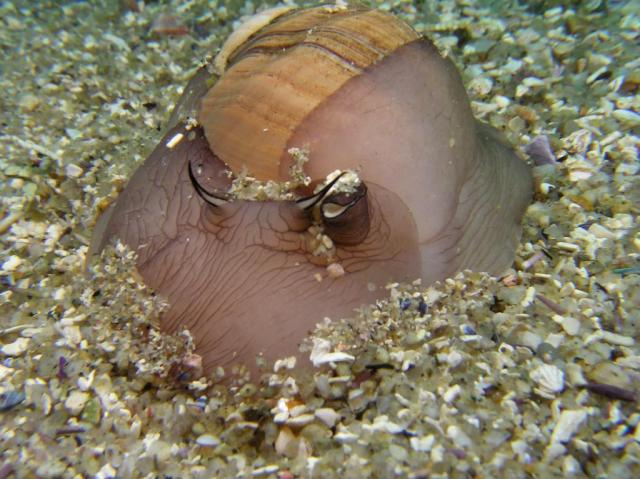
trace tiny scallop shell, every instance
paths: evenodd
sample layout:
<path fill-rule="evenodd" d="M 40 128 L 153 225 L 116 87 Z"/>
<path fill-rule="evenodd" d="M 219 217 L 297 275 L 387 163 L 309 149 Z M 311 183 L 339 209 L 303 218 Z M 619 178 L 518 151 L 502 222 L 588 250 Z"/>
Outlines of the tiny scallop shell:
<path fill-rule="evenodd" d="M 544 364 L 530 372 L 530 378 L 538 384 L 542 392 L 553 394 L 561 392 L 564 388 L 564 372 L 557 367 L 553 365 Z"/>

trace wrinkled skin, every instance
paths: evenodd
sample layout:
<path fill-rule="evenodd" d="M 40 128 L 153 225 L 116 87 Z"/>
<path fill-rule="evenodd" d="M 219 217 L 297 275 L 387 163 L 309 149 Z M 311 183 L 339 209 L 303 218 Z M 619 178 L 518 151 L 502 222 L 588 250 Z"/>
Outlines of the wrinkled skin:
<path fill-rule="evenodd" d="M 307 118 L 293 134 L 289 146 L 310 145 L 312 157 L 307 173 L 317 179 L 336 169 L 356 168 L 367 187 L 366 204 L 370 225 L 363 240 L 355 244 L 337 244 L 336 256 L 347 274 L 332 280 L 308 249 L 311 215 L 291 202 L 234 201 L 217 207 L 207 203 L 196 192 L 188 174 L 190 162 L 201 185 L 214 184 L 224 176 L 225 166 L 213 153 L 200 127 L 187 131 L 174 114 L 168 133 L 133 176 L 113 207 L 100 220 L 95 230 L 93 249 L 98 251 L 114 238 L 119 238 L 139 253 L 138 268 L 147 283 L 168 299 L 170 307 L 161 324 L 168 332 L 187 327 L 192 332 L 205 369 L 237 362 L 253 367 L 256 354 L 263 353 L 270 360 L 297 353 L 299 342 L 324 317 L 335 319 L 352 315 L 354 309 L 386 296 L 384 285 L 391 281 L 408 281 L 421 277 L 427 283 L 443 279 L 463 269 L 472 268 L 498 274 L 511 264 L 519 237 L 521 217 L 531 197 L 531 177 L 529 171 L 495 130 L 474 120 L 464 88 L 452 62 L 441 58 L 427 41 L 411 43 L 373 67 L 369 73 L 353 79 Z M 190 83 L 176 111 L 196 111 L 208 75 L 202 70 Z M 179 131 L 186 137 L 171 150 L 165 143 Z"/>
<path fill-rule="evenodd" d="M 322 177 L 337 168 L 357 168 L 364 180 L 375 182 L 396 193 L 412 213 L 416 224 L 422 264 L 422 280 L 428 284 L 445 278 L 465 268 L 499 274 L 511 264 L 520 233 L 520 220 L 531 199 L 532 181 L 529 167 L 516 157 L 512 149 L 495 129 L 474 119 L 465 90 L 455 66 L 450 60 L 442 58 L 433 45 L 425 39 L 404 45 L 365 75 L 357 76 L 307 117 L 291 137 L 290 146 L 308 144 L 313 156 L 308 171 L 312 178 Z"/>
<path fill-rule="evenodd" d="M 348 274 L 335 280 L 327 277 L 325 266 L 316 264 L 307 247 L 309 236 L 305 231 L 311 224 L 311 218 L 292 202 L 265 202 L 235 201 L 218 208 L 205 203 L 195 192 L 188 175 L 187 158 L 213 168 L 217 161 L 210 153 L 200 129 L 196 129 L 197 139 L 183 141 L 170 151 L 163 141 L 129 181 L 139 188 L 126 187 L 104 221 L 108 223 L 109 233 L 102 239 L 117 237 L 127 244 L 137 246 L 139 271 L 147 284 L 169 298 L 170 308 L 163 321 L 163 327 L 170 332 L 188 326 L 196 341 L 197 352 L 203 356 L 205 369 L 237 362 L 252 366 L 257 354 L 263 352 L 268 360 L 296 354 L 300 341 L 321 318 L 348 316 L 358 307 L 380 298 L 389 279 L 410 280 L 420 276 L 416 230 L 411 214 L 395 194 L 374 184 L 368 184 L 368 200 L 371 219 L 369 233 L 360 245 L 338 248 L 337 258 Z M 170 138 L 184 127 L 177 127 L 166 136 Z M 321 283 L 315 278 L 316 272 L 325 276 Z"/>

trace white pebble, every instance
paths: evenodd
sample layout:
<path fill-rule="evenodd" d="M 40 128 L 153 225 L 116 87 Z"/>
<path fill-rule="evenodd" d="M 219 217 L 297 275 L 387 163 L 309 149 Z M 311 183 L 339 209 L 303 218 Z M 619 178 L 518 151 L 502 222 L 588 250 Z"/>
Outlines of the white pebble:
<path fill-rule="evenodd" d="M 520 304 L 521 304 L 522 307 L 526 307 L 530 305 L 534 300 L 536 295 L 536 289 L 532 286 L 526 290 L 526 293 Z"/>
<path fill-rule="evenodd" d="M 315 411 L 315 417 L 329 427 L 332 428 L 340 417 L 340 416 L 334 409 L 330 408 L 320 408 Z"/>
<path fill-rule="evenodd" d="M 593 223 L 589 228 L 588 231 L 595 236 L 599 238 L 604 238 L 613 240 L 617 239 L 617 235 L 607 228 L 597 223 Z"/>
<path fill-rule="evenodd" d="M 565 477 L 573 477 L 579 475 L 581 475 L 583 471 L 582 467 L 578 461 L 571 455 L 564 456 L 563 465 L 563 471 Z"/>
<path fill-rule="evenodd" d="M 448 404 L 450 404 L 457 399 L 461 391 L 461 387 L 457 384 L 453 386 L 447 389 L 447 390 L 443 395 L 443 400 Z"/>
<path fill-rule="evenodd" d="M 3 270 L 9 272 L 13 272 L 24 262 L 20 257 L 13 255 L 7 258 L 3 264 L 2 267 Z"/>
<path fill-rule="evenodd" d="M 561 443 L 553 442 L 545 449 L 544 459 L 546 463 L 549 463 L 566 452 L 566 449 Z"/>
<path fill-rule="evenodd" d="M 90 374 L 86 376 L 82 376 L 78 378 L 77 384 L 81 391 L 88 391 L 89 389 L 92 385 L 95 378 L 95 370 L 92 370 Z"/>
<path fill-rule="evenodd" d="M 382 415 L 375 418 L 373 424 L 363 424 L 362 427 L 363 430 L 371 432 L 385 432 L 391 434 L 398 434 L 404 432 L 404 428 L 401 426 L 389 420 L 387 415 Z"/>
<path fill-rule="evenodd" d="M 587 417 L 587 410 L 583 409 L 578 410 L 563 410 L 551 436 L 551 443 L 567 443 L 576 432 Z"/>
<path fill-rule="evenodd" d="M 0 352 L 8 356 L 18 356 L 24 353 L 28 348 L 30 343 L 30 339 L 26 338 L 17 338 L 14 342 L 4 345 L 0 348 Z"/>
<path fill-rule="evenodd" d="M 310 414 L 302 414 L 295 417 L 292 417 L 286 421 L 287 425 L 298 427 L 306 425 L 314 421 L 314 415 Z"/>
<path fill-rule="evenodd" d="M 329 277 L 335 279 L 341 277 L 345 275 L 345 271 L 343 267 L 338 263 L 330 263 L 326 268 Z"/>
<path fill-rule="evenodd" d="M 78 390 L 73 390 L 69 395 L 65 402 L 65 406 L 70 413 L 75 416 L 79 414 L 83 409 L 90 396 L 89 394 Z"/>
<path fill-rule="evenodd" d="M 296 442 L 296 438 L 292 432 L 288 427 L 282 427 L 277 437 L 274 445 L 275 449 L 278 454 L 284 455 L 289 448 Z"/>
<path fill-rule="evenodd" d="M 0 381 L 2 381 L 10 375 L 14 373 L 16 371 L 13 369 L 5 366 L 1 364 L 0 365 Z"/>
<path fill-rule="evenodd" d="M 543 86 L 545 85 L 545 81 L 541 79 L 534 77 L 527 77 L 522 80 L 522 84 L 523 84 L 528 87 L 534 87 Z"/>
<path fill-rule="evenodd" d="M 354 361 L 354 356 L 341 352 L 330 352 L 331 344 L 329 341 L 318 338 L 313 339 L 313 347 L 310 355 L 310 359 L 314 366 L 317 367 L 329 363 Z"/>
<path fill-rule="evenodd" d="M 343 430 L 339 430 L 334 436 L 334 439 L 342 443 L 348 443 L 355 442 L 359 437 L 359 436 L 349 431 L 348 429 L 344 428 Z"/>
<path fill-rule="evenodd" d="M 279 468 L 279 466 L 274 464 L 273 465 L 269 465 L 255 469 L 252 472 L 252 476 L 255 477 L 272 474 L 278 472 Z"/>
<path fill-rule="evenodd" d="M 607 331 L 602 331 L 603 335 L 602 336 L 605 342 L 612 344 L 629 347 L 633 346 L 635 342 L 633 338 L 629 336 L 625 336 Z"/>
<path fill-rule="evenodd" d="M 450 367 L 454 368 L 458 366 L 464 361 L 464 358 L 460 352 L 454 350 L 447 354 L 446 361 L 449 365 Z"/>
<path fill-rule="evenodd" d="M 273 368 L 275 373 L 279 372 L 282 369 L 292 369 L 295 367 L 297 359 L 295 356 L 291 356 L 286 358 L 276 360 Z"/>
<path fill-rule="evenodd" d="M 555 315 L 553 319 L 560 324 L 563 329 L 569 336 L 573 336 L 577 335 L 580 330 L 580 326 L 581 326 L 580 322 L 577 318 L 573 317 L 564 317 L 559 315 Z"/>
<path fill-rule="evenodd" d="M 301 415 L 307 411 L 308 407 L 304 404 L 300 404 L 292 407 L 289 409 L 289 413 L 291 417 L 297 417 Z"/>
<path fill-rule="evenodd" d="M 84 314 L 77 314 L 79 315 L 67 316 L 65 315 L 60 321 L 60 325 L 63 326 L 69 326 L 85 321 L 88 317 Z"/>
<path fill-rule="evenodd" d="M 202 434 L 196 439 L 196 443 L 201 446 L 206 447 L 215 447 L 219 445 L 220 444 L 220 440 L 218 437 L 211 434 Z"/>
<path fill-rule="evenodd" d="M 469 448 L 472 444 L 471 439 L 457 426 L 452 425 L 448 427 L 446 432 L 448 437 L 452 440 L 456 447 L 463 449 Z"/>
<path fill-rule="evenodd" d="M 545 341 L 555 348 L 557 349 L 564 342 L 566 338 L 564 335 L 556 333 L 551 333 L 546 337 Z"/>
<path fill-rule="evenodd" d="M 427 435 L 429 436 L 415 437 L 410 438 L 410 444 L 413 449 L 418 452 L 429 452 L 431 449 L 435 441 L 435 437 L 432 435 Z"/>
<path fill-rule="evenodd" d="M 108 463 L 107 463 L 99 470 L 95 477 L 97 479 L 105 479 L 110 478 L 117 477 L 117 471 Z"/>
<path fill-rule="evenodd" d="M 493 82 L 490 78 L 484 77 L 477 77 L 472 79 L 468 86 L 468 90 L 471 94 L 481 96 L 487 95 L 491 90 L 493 86 Z"/>
<path fill-rule="evenodd" d="M 558 248 L 568 252 L 573 253 L 579 251 L 579 246 L 572 243 L 570 243 L 561 241 L 556 243 L 556 245 Z M 585 179 L 582 177 L 580 177 L 580 179 Z"/>
<path fill-rule="evenodd" d="M 80 177 L 83 173 L 84 172 L 82 168 L 74 164 L 67 164 L 65 168 L 65 172 L 67 176 L 72 178 L 76 178 Z"/>
<path fill-rule="evenodd" d="M 632 126 L 636 126 L 640 125 L 640 115 L 630 110 L 618 109 L 613 111 L 612 116 L 621 122 L 626 123 Z"/>
<path fill-rule="evenodd" d="M 501 108 L 506 108 L 511 102 L 509 98 L 505 96 L 500 95 L 496 95 L 493 100 L 496 105 Z"/>
<path fill-rule="evenodd" d="M 521 344 L 535 351 L 542 342 L 541 336 L 533 332 L 529 331 L 526 331 L 520 334 L 520 340 Z"/>

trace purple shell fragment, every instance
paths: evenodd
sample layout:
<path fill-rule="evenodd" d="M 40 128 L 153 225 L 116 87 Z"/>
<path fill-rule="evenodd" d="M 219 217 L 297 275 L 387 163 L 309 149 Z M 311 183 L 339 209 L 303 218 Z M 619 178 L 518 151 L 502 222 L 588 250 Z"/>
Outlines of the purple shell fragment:
<path fill-rule="evenodd" d="M 540 135 L 535 138 L 525 147 L 525 151 L 533 162 L 535 166 L 539 166 L 549 164 L 556 164 L 558 162 L 552 150 L 548 137 L 545 135 Z"/>

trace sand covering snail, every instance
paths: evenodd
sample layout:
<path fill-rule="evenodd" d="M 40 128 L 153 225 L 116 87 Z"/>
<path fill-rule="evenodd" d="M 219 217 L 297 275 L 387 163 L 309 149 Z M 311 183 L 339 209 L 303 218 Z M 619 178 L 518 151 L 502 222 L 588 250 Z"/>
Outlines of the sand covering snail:
<path fill-rule="evenodd" d="M 386 283 L 421 278 L 426 285 L 468 268 L 498 274 L 511 265 L 520 233 L 520 221 L 533 193 L 530 170 L 495 129 L 474 119 L 467 96 L 454 64 L 404 22 L 390 14 L 371 9 L 327 6 L 298 10 L 278 8 L 256 15 L 231 35 L 212 65 L 202 68 L 188 84 L 170 120 L 167 133 L 94 228 L 93 251 L 100 251 L 108 241 L 119 238 L 138 253 L 137 266 L 145 281 L 168 299 L 170 306 L 161 323 L 168 332 L 187 327 L 192 333 L 206 369 L 239 361 L 251 367 L 258 352 L 269 360 L 296 353 L 301 339 L 324 317 L 337 319 L 351 315 L 354 309 L 385 296 Z"/>

